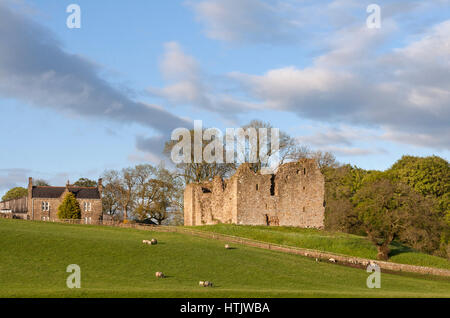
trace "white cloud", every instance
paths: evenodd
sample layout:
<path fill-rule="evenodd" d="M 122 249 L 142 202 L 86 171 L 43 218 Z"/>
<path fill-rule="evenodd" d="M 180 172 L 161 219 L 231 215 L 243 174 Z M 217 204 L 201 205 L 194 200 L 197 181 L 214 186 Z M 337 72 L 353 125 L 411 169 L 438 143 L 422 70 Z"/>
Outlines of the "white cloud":
<path fill-rule="evenodd" d="M 179 44 L 175 42 L 171 42 L 164 45 L 164 53 L 160 65 L 161 72 L 168 81 L 166 86 L 162 87 L 149 87 L 148 91 L 150 95 L 163 98 L 173 105 L 188 105 L 194 108 L 201 108 L 209 111 L 218 113 L 229 119 L 235 117 L 237 113 L 253 107 L 253 104 L 233 98 L 231 95 L 218 88 L 217 79 L 203 71 L 195 58 L 185 53 Z M 220 78 L 225 82 L 230 80 L 226 77 Z"/>
<path fill-rule="evenodd" d="M 339 42 L 332 41 L 334 47 L 329 52 L 317 57 L 313 65 L 305 68 L 289 67 L 269 70 L 264 75 L 253 75 L 237 73 L 232 74 L 233 78 L 241 82 L 251 97 L 258 101 L 255 105 L 263 109 L 273 109 L 293 112 L 304 118 L 333 123 L 338 122 L 360 126 L 377 127 L 393 132 L 389 136 L 409 134 L 435 140 L 428 144 L 450 150 L 450 144 L 447 137 L 450 133 L 450 64 L 448 44 L 450 40 L 450 19 L 431 28 L 419 39 L 402 48 L 382 53 L 376 56 L 368 52 L 377 48 L 379 44 L 366 40 L 361 40 L 364 30 L 355 29 L 343 38 L 338 33 Z M 398 141 L 411 142 L 411 138 L 394 138 Z M 373 38 L 369 30 L 368 37 Z"/>
<path fill-rule="evenodd" d="M 247 0 L 209 0 L 211 1 L 187 2 L 194 9 L 197 19 L 205 25 L 206 35 L 210 38 L 232 43 L 244 43 L 248 42 L 259 43 L 285 43 L 296 39 L 295 33 L 298 29 L 299 22 L 297 19 L 295 10 L 289 4 L 289 2 L 273 1 Z"/>

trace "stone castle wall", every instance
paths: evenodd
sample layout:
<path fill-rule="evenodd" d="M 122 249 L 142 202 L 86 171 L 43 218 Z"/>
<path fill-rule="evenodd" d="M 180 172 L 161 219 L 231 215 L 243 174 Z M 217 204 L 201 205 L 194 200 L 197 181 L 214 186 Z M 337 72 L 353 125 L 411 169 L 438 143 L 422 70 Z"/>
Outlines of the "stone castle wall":
<path fill-rule="evenodd" d="M 255 225 L 292 226 L 322 228 L 324 219 L 324 178 L 314 160 L 304 159 L 298 162 L 288 163 L 280 166 L 276 174 L 272 175 L 263 175 L 259 173 L 255 173 L 250 169 L 248 164 L 241 165 L 235 174 L 228 181 L 217 177 L 211 182 L 189 184 L 186 188 L 184 200 L 185 204 L 185 226 L 224 223 Z"/>

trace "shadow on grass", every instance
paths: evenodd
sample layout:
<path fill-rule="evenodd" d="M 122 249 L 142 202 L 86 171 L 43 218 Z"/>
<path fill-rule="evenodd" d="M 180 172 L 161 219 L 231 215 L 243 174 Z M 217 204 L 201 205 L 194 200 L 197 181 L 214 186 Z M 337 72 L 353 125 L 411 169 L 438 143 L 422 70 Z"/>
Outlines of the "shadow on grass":
<path fill-rule="evenodd" d="M 416 252 L 415 250 L 407 246 L 405 246 L 398 242 L 392 242 L 390 245 L 391 250 L 389 254 L 389 258 L 390 257 L 404 253 L 411 252 Z"/>

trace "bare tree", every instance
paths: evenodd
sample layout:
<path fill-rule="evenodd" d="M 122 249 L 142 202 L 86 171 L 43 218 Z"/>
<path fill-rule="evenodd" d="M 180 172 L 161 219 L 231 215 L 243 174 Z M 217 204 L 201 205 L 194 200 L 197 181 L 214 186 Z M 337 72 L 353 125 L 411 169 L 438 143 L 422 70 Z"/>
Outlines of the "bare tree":
<path fill-rule="evenodd" d="M 119 174 L 116 170 L 107 170 L 103 175 L 103 179 L 104 183 L 103 192 L 102 198 L 103 212 L 112 216 L 114 216 L 121 210 L 120 199 L 119 183 L 120 185 Z"/>
<path fill-rule="evenodd" d="M 176 165 L 178 172 L 178 176 L 182 177 L 185 183 L 186 184 L 194 182 L 198 182 L 207 181 L 212 179 L 216 176 L 219 176 L 223 178 L 231 175 L 235 170 L 237 166 L 233 163 L 209 163 L 204 160 L 199 163 L 194 163 L 194 154 L 192 150 L 190 163 L 181 163 Z M 164 152 L 169 157 L 173 148 L 179 141 L 169 140 L 171 141 L 166 142 Z M 190 130 L 191 140 L 191 149 L 194 149 L 194 130 Z M 202 154 L 208 142 L 202 140 Z M 224 157 L 226 154 L 226 150 L 224 150 Z"/>
<path fill-rule="evenodd" d="M 256 129 L 257 134 L 256 135 L 257 140 L 256 141 L 257 152 L 258 158 L 256 163 L 251 163 L 251 169 L 256 172 L 260 171 L 264 163 L 259 155 L 260 153 L 260 147 L 261 137 L 259 133 L 259 128 L 267 129 L 267 157 L 269 162 L 276 155 L 278 155 L 280 160 L 280 164 L 284 163 L 288 159 L 291 149 L 296 145 L 295 139 L 294 139 L 286 133 L 282 131 L 279 131 L 279 149 L 274 151 L 272 148 L 272 133 L 271 129 L 274 128 L 270 123 L 255 119 L 246 125 L 241 128 L 245 129 L 252 128 Z"/>
<path fill-rule="evenodd" d="M 139 220 L 144 221 L 149 219 L 159 224 L 168 219 L 171 211 L 177 211 L 181 206 L 182 184 L 176 174 L 171 172 L 165 168 L 162 163 L 156 168 L 150 165 L 143 165 L 135 167 L 135 173 L 137 182 L 136 195 L 136 201 L 134 214 Z"/>

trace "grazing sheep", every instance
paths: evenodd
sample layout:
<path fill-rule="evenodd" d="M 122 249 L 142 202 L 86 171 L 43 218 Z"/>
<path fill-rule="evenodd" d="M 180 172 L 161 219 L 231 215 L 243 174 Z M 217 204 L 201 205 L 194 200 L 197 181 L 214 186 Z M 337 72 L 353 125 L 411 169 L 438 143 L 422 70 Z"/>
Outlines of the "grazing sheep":
<path fill-rule="evenodd" d="M 310 255 L 308 253 L 304 253 L 304 256 L 308 257 Z"/>
<path fill-rule="evenodd" d="M 163 273 L 161 272 L 156 272 L 155 275 L 157 278 L 164 278 L 165 277 Z"/>
<path fill-rule="evenodd" d="M 315 258 L 315 261 L 318 262 L 319 261 L 318 258 Z"/>
<path fill-rule="evenodd" d="M 212 282 L 206 281 L 204 283 L 204 287 L 212 287 L 213 286 Z"/>
<path fill-rule="evenodd" d="M 143 240 L 142 242 L 145 244 L 151 244 L 149 240 Z"/>
<path fill-rule="evenodd" d="M 329 261 L 329 262 L 336 263 L 336 260 L 334 258 L 330 258 Z"/>
<path fill-rule="evenodd" d="M 149 242 L 151 242 L 151 245 L 156 245 L 157 244 L 157 240 L 155 239 L 153 239 Z"/>
<path fill-rule="evenodd" d="M 208 281 L 200 281 L 199 284 L 199 286 L 206 287 L 212 287 L 213 285 L 213 283 Z"/>
<path fill-rule="evenodd" d="M 230 247 L 227 243 L 225 246 L 225 249 L 230 249 Z"/>

